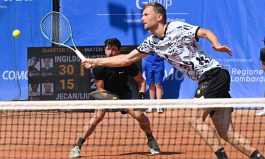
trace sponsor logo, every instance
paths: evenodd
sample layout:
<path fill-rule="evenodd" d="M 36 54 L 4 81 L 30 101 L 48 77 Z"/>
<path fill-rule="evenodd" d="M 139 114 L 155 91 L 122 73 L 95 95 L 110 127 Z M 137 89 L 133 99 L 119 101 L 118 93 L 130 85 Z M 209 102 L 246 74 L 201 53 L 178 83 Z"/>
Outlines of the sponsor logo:
<path fill-rule="evenodd" d="M 45 77 L 46 77 L 47 73 L 46 75 L 46 72 L 42 72 L 42 76 Z M 30 77 L 31 77 L 31 76 L 30 75 Z"/>
<path fill-rule="evenodd" d="M 31 72 L 27 73 L 29 74 L 29 77 L 33 77 L 35 75 Z"/>
<path fill-rule="evenodd" d="M 28 71 L 20 71 L 22 72 L 16 71 L 4 71 L 2 75 L 2 78 L 5 80 L 28 80 L 27 74 L 28 76 Z"/>
<path fill-rule="evenodd" d="M 173 5 L 172 4 L 172 0 L 136 0 L 136 7 L 139 9 L 143 9 L 143 8 L 146 4 L 156 2 L 154 3 L 159 3 L 165 7 L 166 10 L 169 6 Z"/>
<path fill-rule="evenodd" d="M 245 69 L 231 68 L 231 70 L 229 66 L 229 68 L 231 77 L 231 82 L 265 82 L 265 77 L 263 75 L 264 70 L 263 72 L 263 70 L 255 69 L 251 69 L 247 68 Z"/>

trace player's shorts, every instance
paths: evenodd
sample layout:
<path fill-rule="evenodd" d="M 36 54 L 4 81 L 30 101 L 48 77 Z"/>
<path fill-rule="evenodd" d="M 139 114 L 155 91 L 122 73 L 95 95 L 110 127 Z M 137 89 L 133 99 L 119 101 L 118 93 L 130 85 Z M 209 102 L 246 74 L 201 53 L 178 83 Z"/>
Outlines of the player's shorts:
<path fill-rule="evenodd" d="M 118 94 L 121 100 L 124 99 L 133 99 L 133 97 L 131 93 L 132 92 L 124 92 L 126 93 Z M 127 110 L 123 109 L 118 111 L 122 112 L 120 113 L 123 114 L 127 114 Z"/>
<path fill-rule="evenodd" d="M 158 71 L 146 71 L 146 79 L 147 85 L 151 85 L 154 84 L 154 83 L 158 85 L 162 85 L 164 74 L 164 70 L 160 70 Z"/>
<path fill-rule="evenodd" d="M 230 93 L 229 95 L 230 85 L 230 75 L 228 71 L 224 69 L 220 68 L 214 68 L 206 72 L 201 76 L 199 80 L 198 87 L 194 96 L 195 98 L 199 98 L 203 96 L 205 97 L 203 98 L 231 98 Z M 215 113 L 216 109 L 213 109 L 210 114 L 211 116 Z"/>
<path fill-rule="evenodd" d="M 199 98 L 203 96 L 205 97 L 203 98 L 231 98 L 230 94 L 229 96 L 230 84 L 230 75 L 228 71 L 224 69 L 220 68 L 214 68 L 206 72 L 200 77 L 197 89 L 194 97 Z"/>

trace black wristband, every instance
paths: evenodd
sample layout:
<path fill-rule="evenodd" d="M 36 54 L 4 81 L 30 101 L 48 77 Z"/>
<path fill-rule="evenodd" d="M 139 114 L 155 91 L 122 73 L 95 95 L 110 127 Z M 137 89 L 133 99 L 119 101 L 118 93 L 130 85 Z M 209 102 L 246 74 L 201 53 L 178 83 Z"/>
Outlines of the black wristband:
<path fill-rule="evenodd" d="M 141 92 L 139 92 L 138 97 L 138 99 L 145 99 L 145 93 Z"/>

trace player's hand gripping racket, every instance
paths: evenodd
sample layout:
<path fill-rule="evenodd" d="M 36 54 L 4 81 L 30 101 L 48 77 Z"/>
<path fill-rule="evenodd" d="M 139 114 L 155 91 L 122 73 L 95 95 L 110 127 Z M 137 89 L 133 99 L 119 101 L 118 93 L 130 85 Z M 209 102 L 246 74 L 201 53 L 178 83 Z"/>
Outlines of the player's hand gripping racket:
<path fill-rule="evenodd" d="M 90 97 L 91 99 L 100 100 L 116 100 L 120 99 L 118 95 L 114 93 L 107 91 L 94 91 L 90 93 Z"/>
<path fill-rule="evenodd" d="M 80 51 L 76 48 L 73 38 L 72 29 L 70 24 L 66 17 L 62 14 L 58 12 L 50 12 L 43 18 L 40 25 L 42 33 L 43 33 L 44 37 L 45 37 L 50 41 L 55 44 L 64 46 L 74 51 L 82 61 L 86 59 Z M 71 37 L 73 45 L 74 48 L 73 48 L 64 44 L 71 39 Z"/>

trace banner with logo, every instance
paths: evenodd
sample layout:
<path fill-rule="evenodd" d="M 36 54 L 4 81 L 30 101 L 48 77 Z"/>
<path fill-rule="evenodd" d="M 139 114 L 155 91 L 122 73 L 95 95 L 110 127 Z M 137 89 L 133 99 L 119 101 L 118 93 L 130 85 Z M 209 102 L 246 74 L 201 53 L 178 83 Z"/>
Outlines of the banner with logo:
<path fill-rule="evenodd" d="M 1 64 L 0 71 L 1 75 L 0 82 L 0 100 L 13 100 L 28 99 L 28 88 L 27 55 L 27 47 L 48 46 L 52 46 L 42 35 L 40 28 L 40 24 L 41 20 L 46 14 L 52 10 L 52 1 L 32 0 L 0 0 L 0 45 L 1 59 L 0 57 Z M 18 38 L 13 37 L 12 33 L 15 29 L 20 30 L 21 34 Z"/>
<path fill-rule="evenodd" d="M 69 20 L 72 26 L 76 46 L 100 46 L 104 45 L 104 40 L 108 38 L 114 37 L 119 39 L 123 45 L 140 45 L 149 34 L 143 27 L 141 20 L 142 10 L 143 6 L 148 3 L 155 2 L 161 3 L 167 11 L 167 22 L 176 21 L 182 21 L 208 29 L 214 32 L 222 45 L 227 45 L 233 50 L 234 54 L 232 57 L 227 54 L 214 51 L 211 47 L 211 43 L 205 39 L 200 39 L 199 43 L 208 53 L 212 55 L 227 67 L 231 75 L 231 95 L 235 98 L 264 97 L 265 81 L 264 73 L 259 58 L 259 51 L 264 45 L 262 41 L 265 35 L 265 21 L 261 19 L 265 14 L 263 7 L 265 4 L 265 0 L 257 0 L 253 1 L 247 0 L 219 1 L 191 0 L 132 0 L 128 1 L 120 0 L 88 1 L 82 0 L 76 1 L 60 1 L 60 10 Z M 1 43 L 0 50 L 2 55 L 1 60 L 0 100 L 27 99 L 28 92 L 27 65 L 27 47 L 48 47 L 52 45 L 43 37 L 39 28 L 40 21 L 46 14 L 52 10 L 52 1 L 30 0 L 0 0 L 0 19 L 1 23 L 0 27 Z M 193 98 L 197 85 L 198 84 L 190 80 L 166 62 L 165 63 L 164 98 Z M 22 35 L 18 38 L 13 38 L 12 33 L 14 29 L 19 29 Z"/>
<path fill-rule="evenodd" d="M 145 38 L 149 35 L 148 31 L 144 30 L 141 20 L 142 9 L 145 4 L 152 2 L 157 2 L 162 4 L 167 11 L 167 23 L 175 20 L 182 21 L 208 29 L 215 33 L 222 45 L 227 45 L 233 50 L 234 54 L 232 57 L 225 53 L 215 52 L 211 47 L 211 43 L 206 39 L 200 39 L 199 43 L 207 52 L 215 57 L 224 65 L 226 65 L 231 75 L 231 95 L 235 98 L 264 97 L 265 79 L 259 56 L 259 52 L 260 48 L 264 47 L 262 41 L 265 35 L 265 29 L 264 31 L 265 21 L 261 19 L 265 14 L 264 8 L 265 4 L 265 0 L 259 0 L 251 1 L 247 0 L 219 1 L 191 0 L 134 0 L 126 1 L 120 0 L 88 1 L 83 0 L 81 1 L 61 1 L 61 12 L 66 15 L 72 25 L 76 44 L 82 46 L 99 45 L 103 45 L 105 39 L 113 37 L 117 38 L 121 41 L 122 45 L 138 45 L 142 43 Z M 193 98 L 197 85 L 198 84 L 190 80 L 181 73 L 166 62 L 165 66 L 164 93 L 163 98 Z"/>

